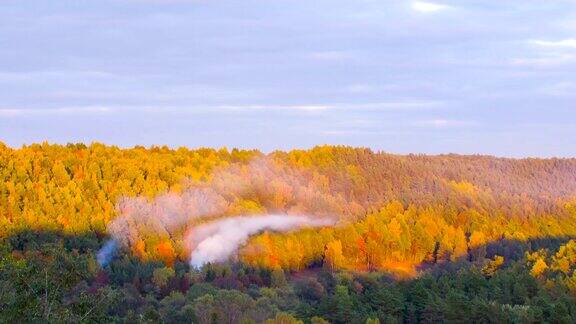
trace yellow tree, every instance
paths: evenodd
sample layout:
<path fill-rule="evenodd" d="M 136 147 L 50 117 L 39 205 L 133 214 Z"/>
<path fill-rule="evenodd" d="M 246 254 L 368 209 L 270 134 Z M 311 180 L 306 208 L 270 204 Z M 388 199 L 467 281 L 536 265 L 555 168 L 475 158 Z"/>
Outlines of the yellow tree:
<path fill-rule="evenodd" d="M 343 268 L 344 266 L 345 259 L 342 253 L 342 244 L 340 240 L 330 241 L 326 246 L 325 253 L 325 264 L 329 269 L 334 270 Z"/>

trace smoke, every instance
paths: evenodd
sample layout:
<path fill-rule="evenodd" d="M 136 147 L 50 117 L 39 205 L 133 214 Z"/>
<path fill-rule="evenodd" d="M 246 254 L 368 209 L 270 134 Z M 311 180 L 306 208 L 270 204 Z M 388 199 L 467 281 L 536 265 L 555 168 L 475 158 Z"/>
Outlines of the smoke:
<path fill-rule="evenodd" d="M 314 219 L 304 216 L 272 215 L 262 215 L 264 216 L 240 217 L 234 217 L 216 221 L 194 228 L 191 233 L 192 240 L 191 244 L 194 248 L 191 254 L 190 263 L 192 267 L 199 268 L 208 263 L 222 262 L 228 260 L 237 249 L 248 240 L 249 237 L 265 229 L 282 232 L 302 227 L 313 227 L 330 226 L 334 224 L 334 221 L 330 219 Z"/>
<path fill-rule="evenodd" d="M 116 252 L 118 247 L 118 243 L 116 240 L 112 239 L 112 240 L 107 241 L 104 245 L 98 252 L 96 256 L 98 264 L 102 267 L 104 267 L 110 263 Z"/>
<path fill-rule="evenodd" d="M 224 198 L 211 188 L 191 188 L 179 195 L 172 193 L 159 196 L 151 202 L 142 197 L 130 198 L 125 197 L 120 199 L 116 208 L 120 216 L 112 221 L 108 226 L 108 231 L 113 237 L 124 245 L 132 245 L 139 239 L 150 236 L 163 237 L 172 237 L 183 227 L 200 218 L 220 215 L 225 211 L 228 205 Z"/>
<path fill-rule="evenodd" d="M 152 199 L 144 197 L 122 197 L 115 206 L 118 216 L 108 224 L 108 231 L 111 235 L 114 243 L 107 244 L 98 254 L 102 256 L 102 264 L 109 262 L 111 253 L 118 247 L 127 247 L 143 258 L 154 257 L 159 254 L 159 242 L 170 242 L 175 252 L 182 256 L 191 251 L 191 264 L 197 266 L 205 263 L 226 260 L 251 235 L 265 229 L 284 231 L 305 226 L 323 226 L 332 225 L 333 221 L 327 221 L 326 217 L 349 215 L 357 213 L 357 204 L 347 203 L 341 195 L 331 193 L 324 177 L 274 160 L 268 157 L 260 157 L 248 163 L 237 163 L 215 170 L 206 182 L 189 181 L 183 183 L 184 190 L 180 193 L 169 192 Z M 266 216 L 244 216 L 261 214 Z"/>

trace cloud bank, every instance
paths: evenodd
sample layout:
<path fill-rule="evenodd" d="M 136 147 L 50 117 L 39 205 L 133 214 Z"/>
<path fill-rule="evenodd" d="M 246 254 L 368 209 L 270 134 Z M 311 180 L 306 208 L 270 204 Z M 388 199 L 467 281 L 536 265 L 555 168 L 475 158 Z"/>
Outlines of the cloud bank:
<path fill-rule="evenodd" d="M 239 11 L 237 1 L 153 0 L 83 1 L 81 5 L 59 4 L 41 7 L 34 1 L 6 0 L 0 8 L 0 32 L 3 44 L 0 54 L 0 138 L 12 146 L 45 140 L 58 143 L 99 141 L 122 146 L 162 144 L 193 147 L 247 147 L 265 150 L 304 148 L 324 143 L 363 146 L 399 153 L 485 153 L 509 156 L 572 156 L 576 154 L 574 100 L 563 95 L 558 99 L 537 90 L 552 84 L 571 82 L 576 71 L 575 30 L 576 1 L 477 1 L 418 0 L 346 1 L 342 0 L 294 1 L 244 1 Z M 460 120 L 475 123 L 475 127 L 453 129 L 422 127 L 418 120 Z M 425 110 L 376 107 L 379 102 L 442 102 Z M 356 119 L 372 120 L 376 126 L 353 124 Z M 535 125 L 541 122 L 551 126 L 543 133 Z"/>

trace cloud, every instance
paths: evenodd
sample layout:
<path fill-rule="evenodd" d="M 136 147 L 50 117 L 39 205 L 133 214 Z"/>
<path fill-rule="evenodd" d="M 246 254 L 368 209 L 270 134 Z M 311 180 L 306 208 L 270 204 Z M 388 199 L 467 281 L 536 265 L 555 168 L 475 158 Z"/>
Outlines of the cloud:
<path fill-rule="evenodd" d="M 66 70 L 43 70 L 41 71 L 28 71 L 14 72 L 0 71 L 0 82 L 19 82 L 44 81 L 51 80 L 49 81 L 60 80 L 82 80 L 91 79 L 99 81 L 105 79 L 110 79 L 118 76 L 108 72 L 98 71 Z"/>
<path fill-rule="evenodd" d="M 512 59 L 510 62 L 511 65 L 516 66 L 520 66 L 540 68 L 545 68 L 574 63 L 576 62 L 576 56 L 574 55 L 561 54 L 552 54 L 539 56 L 535 57 L 519 58 Z"/>
<path fill-rule="evenodd" d="M 300 104 L 292 105 L 264 104 L 228 105 L 187 105 L 183 104 L 169 105 L 141 105 L 137 104 L 119 105 L 95 105 L 39 108 L 18 107 L 14 108 L 0 108 L 0 117 L 8 117 L 31 116 L 98 114 L 117 112 L 135 112 L 155 114 L 199 114 L 222 113 L 228 112 L 233 113 L 268 112 L 322 113 L 330 110 L 349 111 L 368 111 L 391 110 L 414 110 L 429 109 L 441 106 L 444 102 L 436 101 L 390 101 L 392 102 L 355 103 Z"/>
<path fill-rule="evenodd" d="M 309 54 L 309 57 L 316 60 L 329 61 L 340 61 L 348 59 L 352 57 L 352 56 L 349 52 L 343 51 L 317 51 L 319 52 L 314 52 Z"/>
<path fill-rule="evenodd" d="M 123 0 L 126 2 L 142 3 L 157 4 L 168 4 L 187 3 L 201 3 L 206 1 L 200 0 Z"/>
<path fill-rule="evenodd" d="M 57 108 L 35 109 L 31 109 L 25 108 L 21 109 L 9 108 L 0 108 L 0 117 L 15 117 L 19 116 L 42 115 L 63 115 L 101 113 L 107 113 L 111 111 L 110 107 L 92 106 L 86 107 L 69 107 Z"/>
<path fill-rule="evenodd" d="M 557 97 L 572 97 L 576 96 L 576 82 L 558 82 L 553 84 L 544 86 L 540 88 L 540 92 L 546 95 Z"/>
<path fill-rule="evenodd" d="M 357 94 L 371 93 L 375 91 L 376 91 L 377 88 L 371 85 L 365 84 L 353 84 L 348 86 L 344 88 L 344 90 L 350 93 Z"/>
<path fill-rule="evenodd" d="M 470 121 L 459 120 L 441 119 L 431 119 L 429 120 L 423 120 L 414 122 L 413 125 L 419 127 L 445 128 L 461 127 L 472 126 L 476 124 L 476 122 Z"/>
<path fill-rule="evenodd" d="M 362 105 L 358 105 L 359 108 L 374 109 L 409 110 L 416 109 L 427 109 L 441 106 L 444 103 L 440 101 L 428 100 L 415 100 L 413 101 L 401 101 L 381 102 L 369 104 Z"/>
<path fill-rule="evenodd" d="M 451 7 L 447 5 L 429 2 L 417 1 L 413 1 L 415 2 L 412 2 L 411 8 L 416 11 L 426 13 L 432 13 L 448 9 L 452 8 Z"/>
<path fill-rule="evenodd" d="M 213 107 L 217 109 L 237 111 L 244 111 L 267 110 L 277 110 L 296 111 L 300 111 L 315 112 L 328 110 L 334 108 L 334 106 L 328 105 L 275 105 L 222 105 Z"/>
<path fill-rule="evenodd" d="M 330 129 L 328 130 L 320 130 L 319 134 L 326 136 L 335 137 L 341 137 L 350 138 L 356 136 L 392 136 L 408 132 L 405 130 L 400 130 L 402 131 L 397 130 L 385 129 L 352 129 L 334 130 Z"/>
<path fill-rule="evenodd" d="M 315 104 L 289 105 L 222 105 L 213 107 L 213 109 L 229 110 L 234 111 L 255 111 L 259 110 L 284 111 L 320 112 L 330 110 L 353 111 L 367 111 L 390 110 L 416 110 L 436 108 L 442 106 L 445 102 L 432 100 L 409 100 L 407 101 L 395 101 L 383 102 L 361 103 L 337 103 Z"/>
<path fill-rule="evenodd" d="M 325 137 L 312 135 L 323 129 L 337 132 L 348 131 L 335 124 L 357 118 L 396 122 L 385 127 L 392 132 L 404 127 L 429 135 L 428 128 L 410 127 L 414 121 L 434 118 L 492 120 L 478 136 L 479 145 L 502 148 L 501 143 L 493 143 L 489 136 L 491 129 L 505 123 L 512 128 L 517 115 L 540 119 L 539 112 L 548 111 L 546 118 L 560 122 L 575 118 L 568 113 L 570 86 L 562 85 L 540 91 L 544 87 L 572 79 L 576 66 L 574 1 L 449 1 L 445 0 L 278 2 L 260 0 L 245 2 L 240 13 L 233 1 L 185 0 L 113 0 L 113 7 L 96 2 L 86 6 L 48 6 L 38 9 L 29 1 L 17 1 L 0 15 L 3 49 L 0 53 L 0 130 L 5 140 L 16 145 L 49 137 L 66 142 L 67 138 L 88 138 L 120 145 L 149 144 L 254 146 L 263 150 L 310 146 L 327 141 Z M 405 135 L 396 139 L 404 144 L 401 150 L 420 151 L 430 147 Z M 111 109 L 104 119 L 97 111 L 80 111 L 80 106 L 102 106 Z M 120 135 L 100 125 L 96 119 L 123 125 Z M 360 144 L 382 148 L 382 141 L 373 136 Z M 549 151 L 548 146 L 530 142 L 531 150 Z M 566 145 L 564 150 L 573 154 L 573 146 Z M 539 134 L 554 143 L 550 134 Z M 267 131 L 270 136 L 253 136 Z M 61 127 L 64 122 L 75 127 Z"/>
<path fill-rule="evenodd" d="M 348 123 L 343 125 L 321 130 L 318 133 L 322 135 L 335 137 L 342 136 L 352 137 L 353 136 L 377 136 L 406 134 L 410 133 L 415 134 L 427 129 L 454 129 L 477 126 L 478 122 L 470 120 L 460 120 L 444 118 L 433 118 L 418 120 L 400 119 L 393 121 L 374 121 L 372 122 L 366 121 L 362 123 Z"/>
<path fill-rule="evenodd" d="M 528 41 L 530 44 L 542 47 L 553 48 L 565 48 L 576 49 L 576 39 L 565 39 L 563 40 L 552 41 L 542 40 L 532 40 Z"/>

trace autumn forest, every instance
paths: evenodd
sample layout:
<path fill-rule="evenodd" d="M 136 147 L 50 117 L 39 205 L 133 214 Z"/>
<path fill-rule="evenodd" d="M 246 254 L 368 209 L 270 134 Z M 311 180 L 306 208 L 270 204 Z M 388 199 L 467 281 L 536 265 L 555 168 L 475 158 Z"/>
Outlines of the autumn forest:
<path fill-rule="evenodd" d="M 425 323 L 473 321 L 483 323 L 573 323 L 576 319 L 576 159 L 511 159 L 477 155 L 395 155 L 358 147 L 320 146 L 307 150 L 277 151 L 267 154 L 255 150 L 151 147 L 119 148 L 98 143 L 58 145 L 45 143 L 13 148 L 0 144 L 0 322 L 8 322 L 228 323 Z"/>

